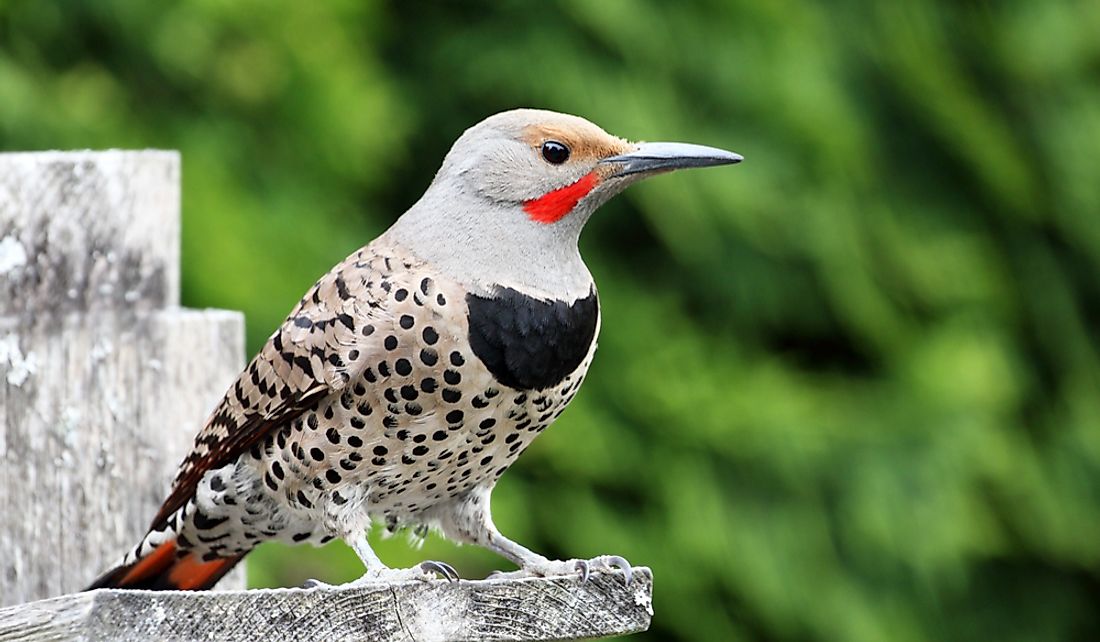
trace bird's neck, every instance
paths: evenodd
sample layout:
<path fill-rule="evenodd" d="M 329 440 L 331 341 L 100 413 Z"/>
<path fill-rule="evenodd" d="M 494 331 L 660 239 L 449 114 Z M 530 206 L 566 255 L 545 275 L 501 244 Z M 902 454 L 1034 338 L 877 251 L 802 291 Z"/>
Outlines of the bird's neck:
<path fill-rule="evenodd" d="M 509 288 L 540 299 L 570 303 L 590 295 L 593 284 L 591 274 L 581 258 L 577 244 L 584 221 L 558 221 L 553 231 L 525 216 L 518 204 L 512 212 L 509 205 L 495 204 L 457 190 L 441 190 L 432 188 L 385 233 L 389 241 L 406 249 L 464 285 L 472 293 L 490 293 L 499 288 Z"/>

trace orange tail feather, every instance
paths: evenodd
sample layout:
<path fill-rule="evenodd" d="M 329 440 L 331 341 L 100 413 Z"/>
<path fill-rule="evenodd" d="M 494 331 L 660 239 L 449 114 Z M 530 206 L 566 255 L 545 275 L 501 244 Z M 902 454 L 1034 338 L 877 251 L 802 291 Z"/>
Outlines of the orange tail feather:
<path fill-rule="evenodd" d="M 195 553 L 187 552 L 178 556 L 175 540 L 170 540 L 163 543 L 143 558 L 133 564 L 112 569 L 96 580 L 88 589 L 109 588 L 160 590 L 200 590 L 212 588 L 244 555 L 204 561 Z"/>

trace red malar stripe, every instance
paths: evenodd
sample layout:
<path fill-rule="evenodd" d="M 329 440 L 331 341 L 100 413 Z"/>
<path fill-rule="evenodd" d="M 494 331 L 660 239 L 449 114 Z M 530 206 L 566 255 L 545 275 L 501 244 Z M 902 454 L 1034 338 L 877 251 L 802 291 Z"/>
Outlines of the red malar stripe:
<path fill-rule="evenodd" d="M 591 172 L 574 183 L 550 192 L 538 198 L 525 202 L 523 208 L 532 220 L 543 223 L 553 223 L 564 217 L 575 207 L 578 202 L 596 187 L 600 180 L 595 172 Z"/>

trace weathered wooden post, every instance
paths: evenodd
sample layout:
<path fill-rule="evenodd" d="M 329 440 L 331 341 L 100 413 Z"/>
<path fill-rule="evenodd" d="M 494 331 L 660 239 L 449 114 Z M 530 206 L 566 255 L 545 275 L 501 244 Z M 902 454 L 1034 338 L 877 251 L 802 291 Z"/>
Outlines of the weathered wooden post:
<path fill-rule="evenodd" d="M 618 573 L 597 572 L 583 585 L 574 576 L 449 582 L 407 582 L 359 587 L 209 592 L 96 591 L 76 593 L 135 541 L 164 497 L 173 472 L 203 419 L 242 367 L 243 323 L 239 313 L 179 309 L 179 157 L 175 152 L 0 153 L 0 607 L 0 635 L 0 640 L 266 640 L 549 640 L 620 635 L 647 629 L 652 615 L 652 576 L 647 568 L 636 568 L 629 586 Z M 243 587 L 243 571 L 224 578 L 218 588 Z"/>
<path fill-rule="evenodd" d="M 243 319 L 239 313 L 179 309 L 180 198 L 178 153 L 161 151 L 0 154 L 0 606 L 80 590 L 136 541 L 164 496 L 173 472 L 203 419 L 243 365 Z M 242 576 L 226 584 L 243 587 Z"/>

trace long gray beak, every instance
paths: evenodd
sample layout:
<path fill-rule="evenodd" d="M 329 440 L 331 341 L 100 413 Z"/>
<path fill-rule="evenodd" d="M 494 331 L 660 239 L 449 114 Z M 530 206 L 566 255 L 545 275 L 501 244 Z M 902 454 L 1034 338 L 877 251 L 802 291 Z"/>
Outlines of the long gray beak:
<path fill-rule="evenodd" d="M 744 158 L 736 153 L 712 147 L 685 143 L 665 142 L 640 143 L 637 149 L 628 153 L 602 159 L 599 164 L 614 164 L 620 167 L 609 177 L 621 177 L 633 174 L 674 170 L 678 169 L 733 164 L 741 162 Z"/>

